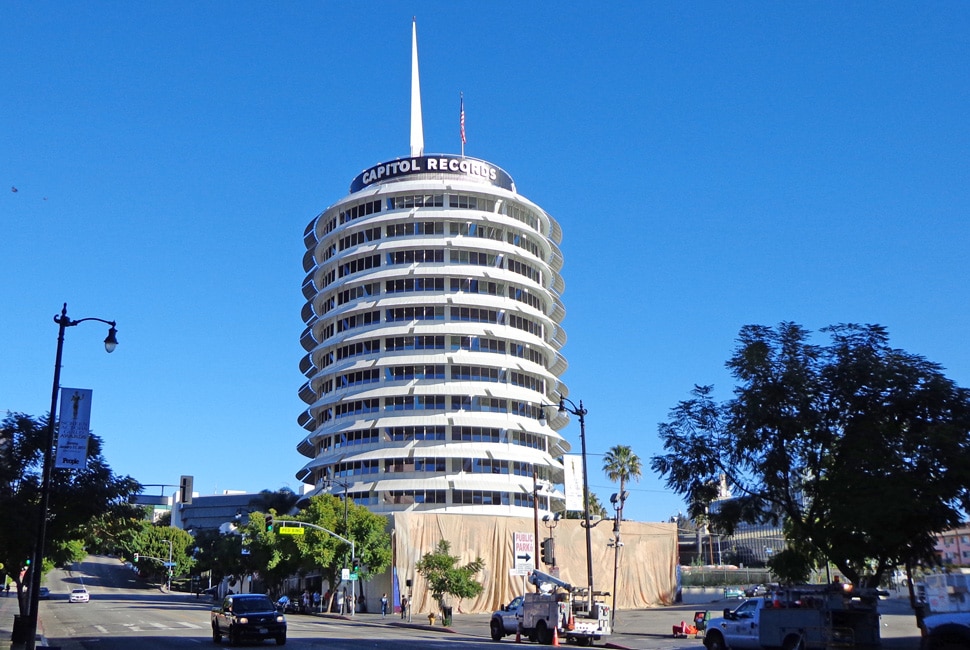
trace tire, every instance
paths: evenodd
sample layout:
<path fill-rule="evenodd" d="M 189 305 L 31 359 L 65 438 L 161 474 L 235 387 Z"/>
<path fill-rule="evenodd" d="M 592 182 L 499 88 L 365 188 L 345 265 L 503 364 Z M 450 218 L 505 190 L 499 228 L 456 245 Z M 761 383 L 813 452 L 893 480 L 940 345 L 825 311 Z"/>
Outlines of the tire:
<path fill-rule="evenodd" d="M 544 621 L 538 621 L 536 628 L 536 636 L 539 643 L 543 645 L 551 645 L 553 640 L 553 634 Z"/>
<path fill-rule="evenodd" d="M 785 638 L 783 645 L 783 650 L 804 650 L 805 645 L 803 637 L 800 635 L 791 635 Z"/>
<path fill-rule="evenodd" d="M 280 636 L 275 637 L 276 644 L 281 646 L 286 644 L 286 636 L 285 634 Z"/>
<path fill-rule="evenodd" d="M 490 635 L 492 640 L 496 642 L 500 641 L 504 636 L 504 631 L 502 623 L 498 620 L 493 618 L 490 622 Z"/>
<path fill-rule="evenodd" d="M 219 631 L 218 627 L 214 622 L 212 625 L 212 639 L 213 643 L 217 644 L 221 644 L 221 635 Z"/>
<path fill-rule="evenodd" d="M 707 650 L 726 650 L 726 645 L 722 636 L 719 631 L 714 630 L 707 633 L 705 636 L 703 644 Z"/>

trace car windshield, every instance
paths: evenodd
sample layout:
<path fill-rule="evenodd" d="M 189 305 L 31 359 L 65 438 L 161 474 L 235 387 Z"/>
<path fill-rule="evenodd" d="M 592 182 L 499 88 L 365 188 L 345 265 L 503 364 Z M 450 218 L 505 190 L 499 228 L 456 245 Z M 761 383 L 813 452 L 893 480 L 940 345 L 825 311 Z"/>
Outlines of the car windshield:
<path fill-rule="evenodd" d="M 237 613 L 262 612 L 273 610 L 275 609 L 268 599 L 264 598 L 248 598 L 233 601 L 233 611 Z"/>
<path fill-rule="evenodd" d="M 86 590 L 84 589 L 76 589 L 71 593 L 80 594 L 86 593 Z"/>

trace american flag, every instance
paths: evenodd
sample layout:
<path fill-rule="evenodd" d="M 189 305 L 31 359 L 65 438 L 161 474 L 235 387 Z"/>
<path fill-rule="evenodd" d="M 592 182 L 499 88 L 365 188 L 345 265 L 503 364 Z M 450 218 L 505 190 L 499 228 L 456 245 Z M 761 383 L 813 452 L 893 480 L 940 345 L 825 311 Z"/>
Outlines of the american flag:
<path fill-rule="evenodd" d="M 465 114 L 463 104 L 463 93 L 460 97 L 460 131 L 461 141 L 463 145 L 466 144 L 465 119 Z"/>

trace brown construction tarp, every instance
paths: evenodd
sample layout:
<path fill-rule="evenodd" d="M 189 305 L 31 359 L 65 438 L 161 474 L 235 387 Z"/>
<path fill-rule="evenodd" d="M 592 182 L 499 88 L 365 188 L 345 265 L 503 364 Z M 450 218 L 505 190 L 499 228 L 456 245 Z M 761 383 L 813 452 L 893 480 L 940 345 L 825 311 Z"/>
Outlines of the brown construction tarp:
<path fill-rule="evenodd" d="M 474 577 L 485 587 L 480 596 L 458 602 L 452 599 L 452 605 L 467 613 L 493 611 L 525 591 L 534 589 L 523 576 L 511 574 L 516 567 L 514 533 L 534 534 L 535 519 L 526 518 L 424 513 L 396 513 L 392 516 L 393 566 L 402 594 L 406 595 L 405 579 L 412 579 L 412 612 L 423 613 L 438 610 L 423 578 L 416 571 L 416 565 L 425 554 L 433 551 L 441 540 L 449 542 L 451 555 L 459 557 L 459 567 L 481 557 L 485 562 L 484 570 Z M 678 558 L 676 524 L 623 521 L 620 529 L 622 545 L 618 550 L 610 545 L 614 537 L 613 520 L 600 520 L 589 530 L 594 591 L 612 593 L 615 561 L 618 599 L 615 606 L 619 609 L 645 608 L 673 602 Z M 546 537 L 554 537 L 559 578 L 577 587 L 587 587 L 586 531 L 579 519 L 563 519 L 551 530 L 540 520 L 536 551 L 540 552 L 539 542 Z M 552 570 L 537 560 L 536 566 L 550 574 Z M 605 600 L 612 604 L 612 595 Z"/>

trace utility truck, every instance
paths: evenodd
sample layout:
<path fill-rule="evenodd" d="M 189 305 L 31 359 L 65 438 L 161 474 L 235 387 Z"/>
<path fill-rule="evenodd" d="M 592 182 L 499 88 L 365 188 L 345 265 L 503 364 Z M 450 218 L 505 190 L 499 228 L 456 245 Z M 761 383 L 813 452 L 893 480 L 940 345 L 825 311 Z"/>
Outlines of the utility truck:
<path fill-rule="evenodd" d="M 921 632 L 921 650 L 961 650 L 970 647 L 970 574 L 961 572 L 926 575 L 921 591 L 924 601 L 918 611 L 917 618 Z"/>
<path fill-rule="evenodd" d="M 875 591 L 858 592 L 846 591 L 841 584 L 833 585 L 808 585 L 778 589 L 764 597 L 748 599 L 734 609 L 725 609 L 722 617 L 710 619 L 703 640 L 707 650 L 829 650 L 833 648 L 877 648 L 880 644 L 879 630 L 878 597 Z"/>
<path fill-rule="evenodd" d="M 552 644 L 555 637 L 583 646 L 592 646 L 594 641 L 611 634 L 611 608 L 601 600 L 591 599 L 588 589 L 578 588 L 550 574 L 535 570 L 529 573 L 528 581 L 539 589 L 538 593 L 527 593 L 523 595 L 519 620 L 519 633 L 546 645 Z M 599 594 L 593 593 L 594 598 L 598 598 Z"/>

